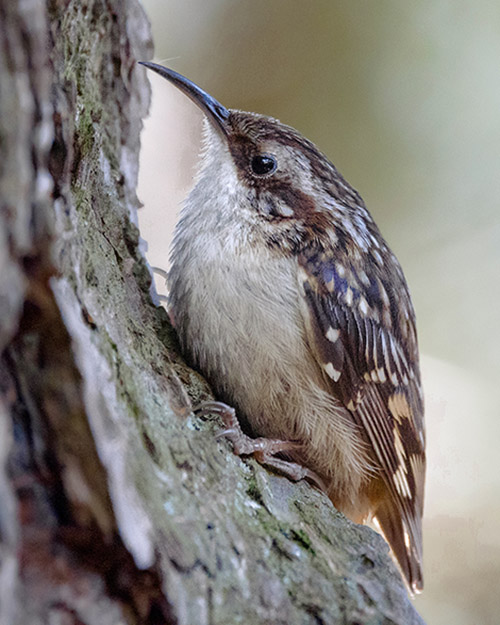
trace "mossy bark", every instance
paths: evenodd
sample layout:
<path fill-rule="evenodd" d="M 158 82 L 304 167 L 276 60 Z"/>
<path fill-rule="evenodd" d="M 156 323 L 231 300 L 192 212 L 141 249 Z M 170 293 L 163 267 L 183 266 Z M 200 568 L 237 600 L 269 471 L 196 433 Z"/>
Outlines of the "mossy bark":
<path fill-rule="evenodd" d="M 206 383 L 182 362 L 166 313 L 151 302 L 149 272 L 142 255 L 135 221 L 139 134 L 150 98 L 144 71 L 135 62 L 152 56 L 148 23 L 136 0 L 19 0 L 0 4 L 0 314 L 0 498 L 0 622 L 8 624 L 79 623 L 102 625 L 114 623 L 199 625 L 344 623 L 409 625 L 422 622 L 413 609 L 383 540 L 369 529 L 348 522 L 323 495 L 305 483 L 295 484 L 231 453 L 229 444 L 214 439 L 218 421 L 193 417 L 190 404 L 210 396 Z"/>

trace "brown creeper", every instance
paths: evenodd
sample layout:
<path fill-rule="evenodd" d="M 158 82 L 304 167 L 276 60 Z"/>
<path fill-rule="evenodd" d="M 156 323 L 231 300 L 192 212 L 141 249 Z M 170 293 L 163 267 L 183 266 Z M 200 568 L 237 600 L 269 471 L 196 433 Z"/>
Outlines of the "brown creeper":
<path fill-rule="evenodd" d="M 253 433 L 263 438 L 251 439 L 242 434 L 232 416 L 225 415 L 237 453 L 250 453 L 296 478 L 317 475 L 335 506 L 358 523 L 374 517 L 387 539 L 412 591 L 422 590 L 422 520 L 425 467 L 425 445 L 423 408 L 414 313 L 404 275 L 361 199 L 326 158 L 310 141 L 275 119 L 225 108 L 193 83 L 173 71 L 152 63 L 144 63 L 188 95 L 206 114 L 203 157 L 197 181 L 186 202 L 176 229 L 171 257 L 169 305 L 182 346 L 189 361 L 205 375 L 221 397 L 247 419 Z M 274 455 L 285 451 L 290 462 Z"/>

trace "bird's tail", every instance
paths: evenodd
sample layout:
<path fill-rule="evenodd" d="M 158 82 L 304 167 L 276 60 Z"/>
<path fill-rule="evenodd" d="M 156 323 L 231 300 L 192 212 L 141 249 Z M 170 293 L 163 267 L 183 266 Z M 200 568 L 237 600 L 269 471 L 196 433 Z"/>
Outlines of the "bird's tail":
<path fill-rule="evenodd" d="M 410 590 L 415 595 L 423 590 L 422 551 L 422 532 L 420 519 L 412 518 L 406 518 L 406 515 L 401 515 L 401 511 L 396 509 L 392 502 L 383 502 L 377 510 L 375 519 L 390 546 Z"/>

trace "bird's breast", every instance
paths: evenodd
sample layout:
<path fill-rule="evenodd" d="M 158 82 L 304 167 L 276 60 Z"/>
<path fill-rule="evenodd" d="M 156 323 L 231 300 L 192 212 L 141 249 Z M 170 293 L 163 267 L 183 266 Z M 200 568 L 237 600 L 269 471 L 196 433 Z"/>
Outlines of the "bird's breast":
<path fill-rule="evenodd" d="M 212 241 L 209 246 L 202 243 L 184 259 L 179 258 L 172 268 L 170 286 L 170 301 L 181 343 L 195 366 L 207 377 L 216 389 L 226 400 L 244 408 L 245 413 L 254 426 L 264 420 L 263 413 L 273 409 L 283 410 L 281 405 L 290 394 L 290 389 L 307 368 L 315 372 L 317 368 L 307 346 L 298 290 L 296 260 L 265 251 L 242 246 L 234 249 L 224 241 Z M 279 435 L 265 427 L 261 434 Z"/>

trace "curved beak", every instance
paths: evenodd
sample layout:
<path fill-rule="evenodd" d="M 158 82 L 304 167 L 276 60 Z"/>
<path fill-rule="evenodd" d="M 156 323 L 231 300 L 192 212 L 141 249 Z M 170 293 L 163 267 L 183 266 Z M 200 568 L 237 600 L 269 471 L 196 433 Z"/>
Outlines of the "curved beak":
<path fill-rule="evenodd" d="M 172 70 L 152 62 L 145 62 L 139 61 L 139 63 L 147 68 L 152 70 L 172 83 L 196 104 L 207 116 L 210 121 L 214 123 L 215 127 L 227 138 L 227 122 L 230 113 L 229 110 L 195 84 L 180 74 Z"/>

